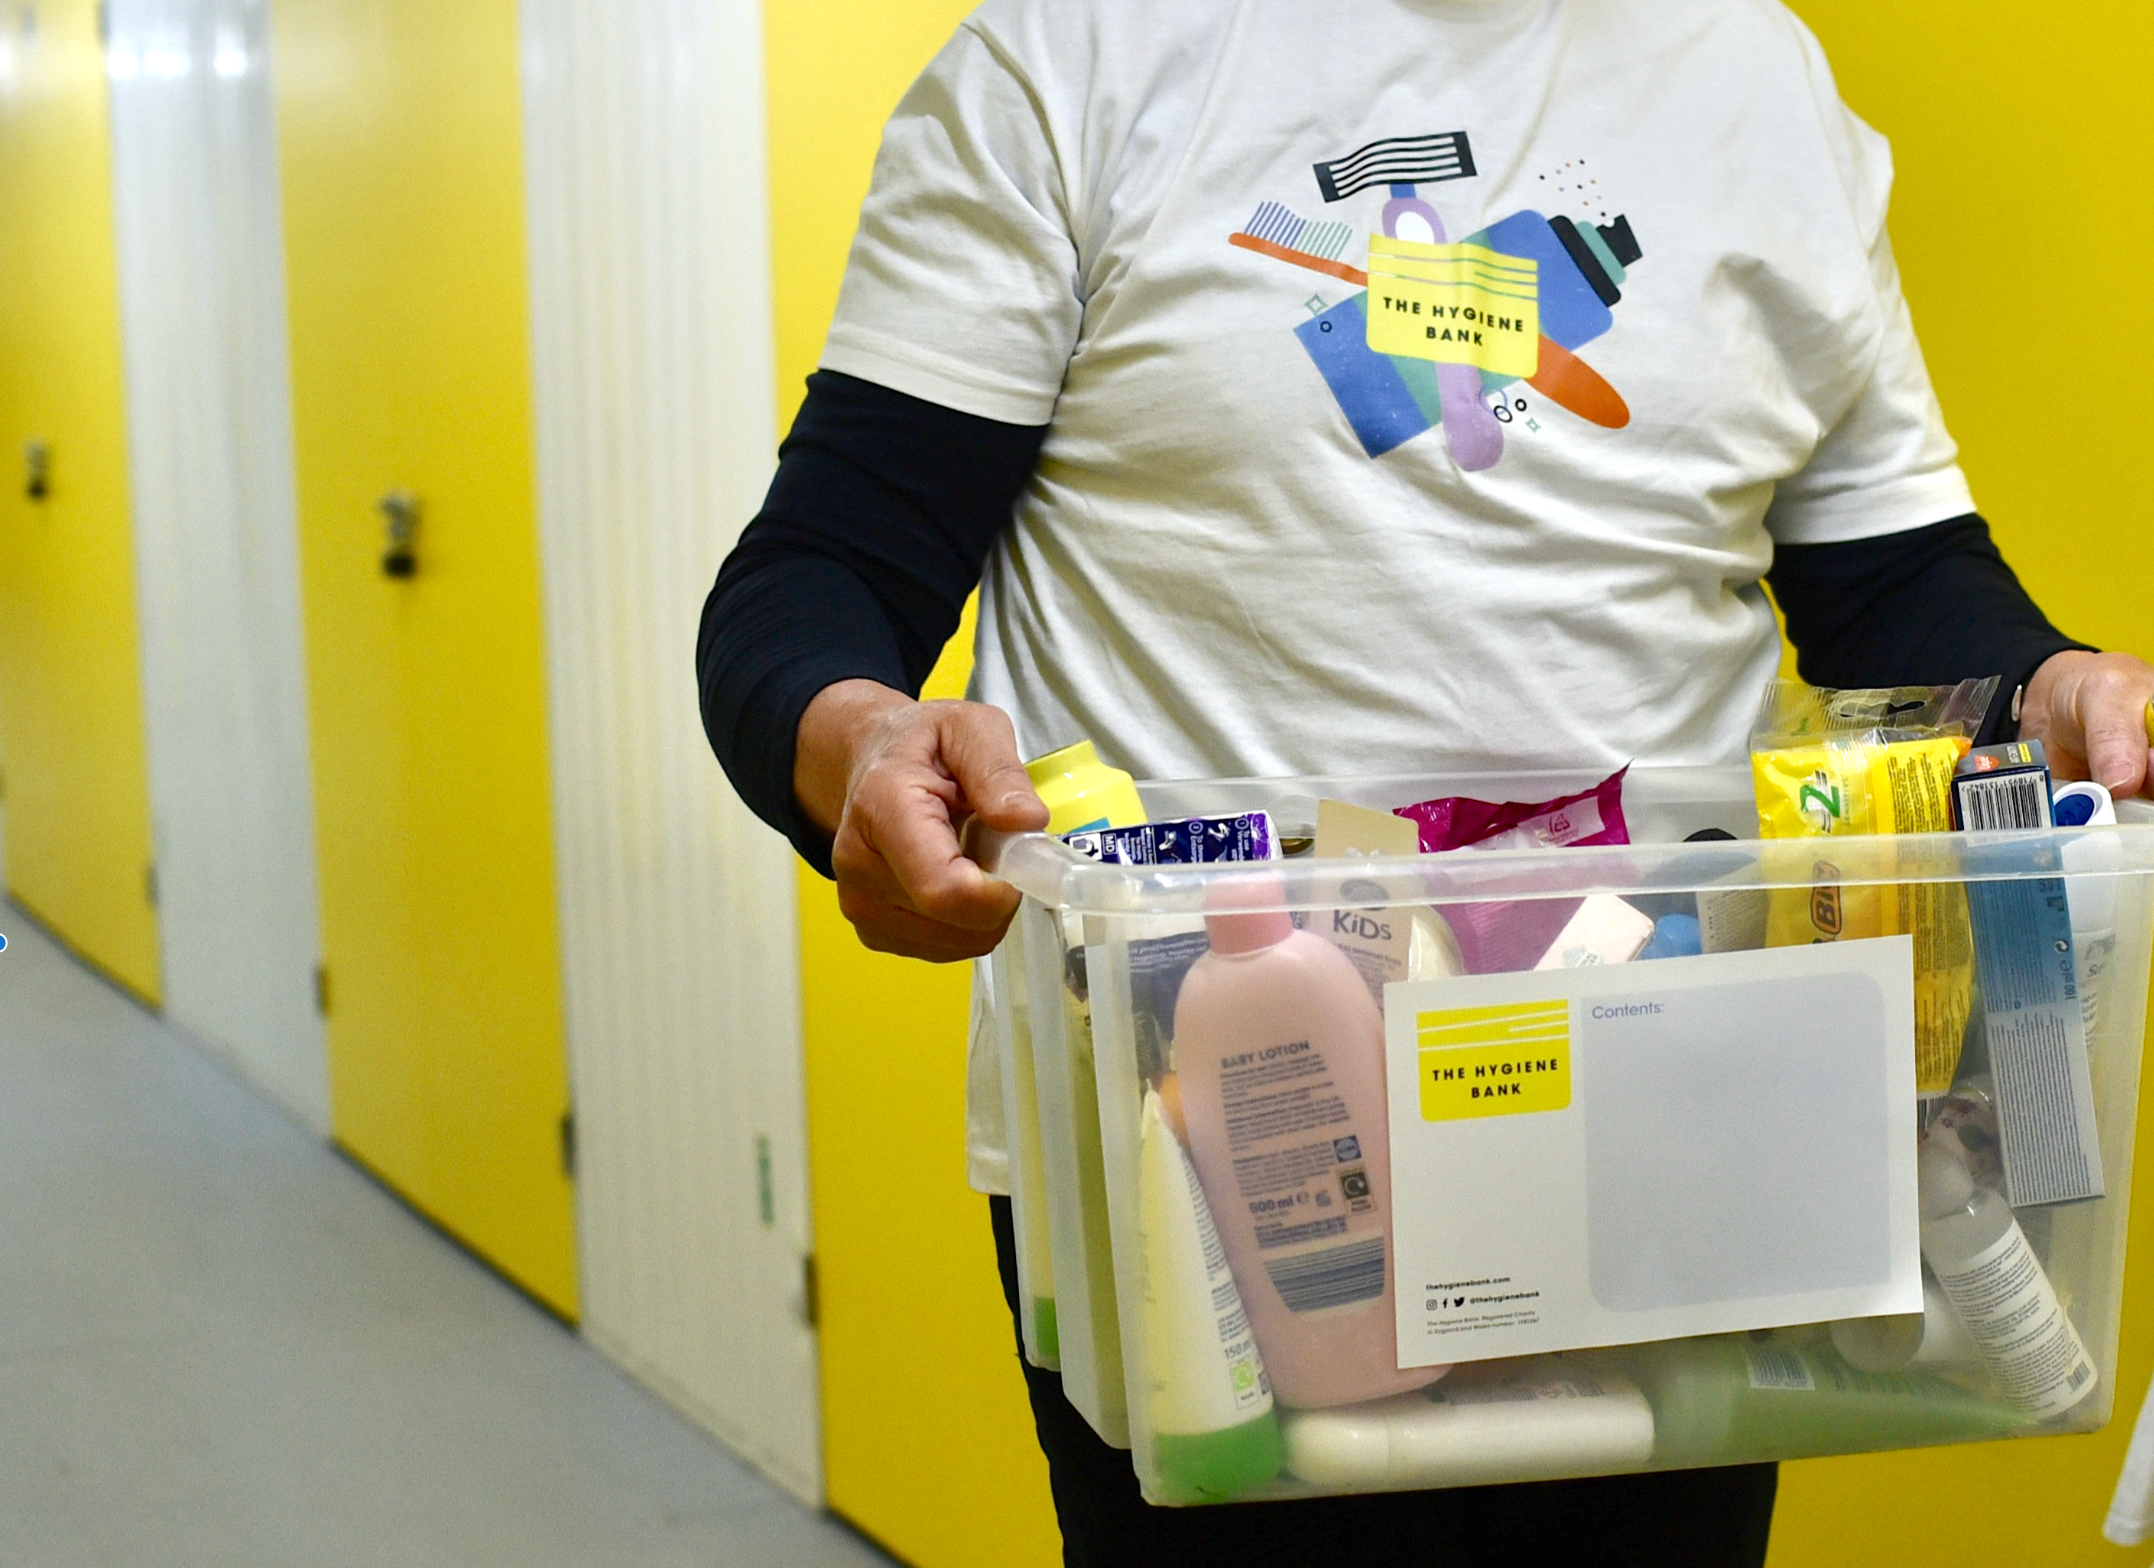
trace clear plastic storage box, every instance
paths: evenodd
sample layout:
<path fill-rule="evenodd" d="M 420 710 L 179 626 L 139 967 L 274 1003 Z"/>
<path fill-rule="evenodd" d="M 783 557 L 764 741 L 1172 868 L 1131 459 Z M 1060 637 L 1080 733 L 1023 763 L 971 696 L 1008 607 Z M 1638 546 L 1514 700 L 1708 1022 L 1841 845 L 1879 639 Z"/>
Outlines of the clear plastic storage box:
<path fill-rule="evenodd" d="M 1140 784 L 1155 819 L 1269 810 L 1288 858 L 1244 865 L 1103 865 L 1042 834 L 990 841 L 981 858 L 1025 898 L 993 965 L 1026 1346 L 1106 1441 L 1128 1448 L 1147 1500 L 1183 1504 L 1421 1488 L 1789 1458 L 2097 1428 L 2111 1417 L 2154 902 L 2154 809 L 2121 802 L 2117 827 L 1759 841 L 1748 769 L 1634 768 L 1624 788 L 1630 845 L 1320 861 L 1306 853 L 1320 797 L 1386 809 L 1441 796 L 1549 800 L 1594 782 L 1572 773 Z M 1463 974 L 1456 945 L 1396 981 L 1362 969 L 1360 1001 L 1300 932 L 1496 922 L 1535 932 L 1543 963 Z M 1859 901 L 1865 888 L 1906 908 L 1966 907 L 1957 953 L 1932 917 L 1899 936 L 1767 947 L 1772 900 Z M 1917 1093 L 1912 1040 L 1936 1024 L 1918 974 L 1959 962 L 1977 985 L 1950 1094 Z M 1589 931 L 1561 964 L 1558 949 L 1611 911 L 1616 919 L 1699 918 L 1703 953 L 1596 963 Z M 2061 965 L 2074 1014 L 2069 1052 L 2040 1000 Z M 1380 1019 L 1382 1092 L 1342 1066 L 1368 1039 Z"/>

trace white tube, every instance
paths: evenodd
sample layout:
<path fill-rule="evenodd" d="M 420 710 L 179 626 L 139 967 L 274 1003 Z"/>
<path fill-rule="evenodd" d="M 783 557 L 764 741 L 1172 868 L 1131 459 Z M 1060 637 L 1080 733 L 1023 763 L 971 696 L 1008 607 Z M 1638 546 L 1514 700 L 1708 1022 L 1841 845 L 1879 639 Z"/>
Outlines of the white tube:
<path fill-rule="evenodd" d="M 1455 936 L 1447 922 L 1432 908 L 1423 907 L 1414 909 L 1412 916 L 1407 979 L 1420 980 L 1453 977 L 1465 972 Z"/>
<path fill-rule="evenodd" d="M 1924 1313 L 1843 1320 L 1831 1324 L 1830 1339 L 1842 1358 L 1859 1371 L 1881 1375 L 1911 1366 L 1934 1368 L 1973 1365 L 1979 1361 L 1979 1351 L 1960 1319 L 1934 1280 L 1923 1282 Z"/>
<path fill-rule="evenodd" d="M 1444 1383 L 1384 1400 L 1326 1410 L 1283 1412 L 1288 1471 L 1310 1484 L 1364 1490 L 1487 1484 L 1613 1472 L 1644 1466 L 1652 1455 L 1654 1431 L 1651 1407 L 1630 1379 L 1576 1358 L 1536 1357 L 1519 1362 L 1462 1370 Z"/>

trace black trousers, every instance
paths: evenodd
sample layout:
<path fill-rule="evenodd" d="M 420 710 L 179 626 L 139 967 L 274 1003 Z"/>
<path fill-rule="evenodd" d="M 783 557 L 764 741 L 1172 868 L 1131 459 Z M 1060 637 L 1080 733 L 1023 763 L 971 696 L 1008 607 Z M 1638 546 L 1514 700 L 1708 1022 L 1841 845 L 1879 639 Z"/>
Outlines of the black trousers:
<path fill-rule="evenodd" d="M 1300 1568 L 1381 1565 L 1385 1568 L 1541 1568 L 1541 1564 L 1624 1568 L 1763 1568 L 1778 1477 L 1775 1465 L 1763 1465 L 1351 1497 L 1175 1509 L 1150 1507 L 1139 1495 L 1129 1455 L 1104 1444 L 1063 1396 L 1059 1376 L 1024 1363 L 1019 1328 L 1019 1357 L 1050 1478 L 1067 1568 Z M 1009 1200 L 989 1200 L 1000 1274 L 1014 1322 L 1018 1319 L 1015 1246 Z"/>

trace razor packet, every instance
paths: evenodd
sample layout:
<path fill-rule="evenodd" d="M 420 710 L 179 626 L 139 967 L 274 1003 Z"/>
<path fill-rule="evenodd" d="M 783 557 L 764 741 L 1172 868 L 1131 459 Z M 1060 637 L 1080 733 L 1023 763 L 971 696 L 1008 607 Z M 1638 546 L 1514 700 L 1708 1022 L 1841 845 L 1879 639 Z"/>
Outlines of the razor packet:
<path fill-rule="evenodd" d="M 1953 827 L 1951 781 L 2000 683 L 1993 677 L 1952 686 L 1827 691 L 1784 679 L 1769 683 L 1751 739 L 1753 776 L 1762 838 L 1941 832 Z M 1931 1097 L 1951 1088 L 1974 998 L 1974 963 L 1965 892 L 1959 883 L 1841 886 L 1830 852 L 1820 848 L 1813 887 L 1774 889 L 1768 908 L 1767 945 L 1782 946 L 1903 934 L 1914 936 L 1917 1093 Z"/>

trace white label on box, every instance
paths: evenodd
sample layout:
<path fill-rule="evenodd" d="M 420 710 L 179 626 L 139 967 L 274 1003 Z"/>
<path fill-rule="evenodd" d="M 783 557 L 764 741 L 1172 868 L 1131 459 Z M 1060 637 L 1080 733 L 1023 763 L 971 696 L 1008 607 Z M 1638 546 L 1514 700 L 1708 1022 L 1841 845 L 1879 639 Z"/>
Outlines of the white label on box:
<path fill-rule="evenodd" d="M 1912 938 L 1904 936 L 1576 969 L 1397 983 L 1385 988 L 1399 1365 L 1422 1366 L 1922 1310 L 1917 1211 Z"/>

